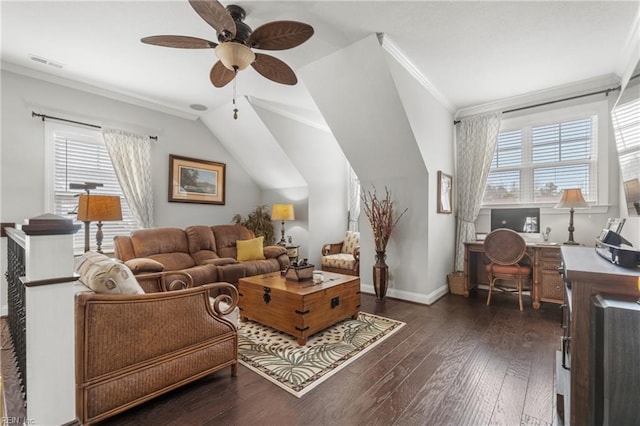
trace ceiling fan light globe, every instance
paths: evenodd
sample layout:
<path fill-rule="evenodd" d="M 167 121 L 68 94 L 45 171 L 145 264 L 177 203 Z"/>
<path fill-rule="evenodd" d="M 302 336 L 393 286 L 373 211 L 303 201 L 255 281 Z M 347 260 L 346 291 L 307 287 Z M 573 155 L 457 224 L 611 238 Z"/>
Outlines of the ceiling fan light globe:
<path fill-rule="evenodd" d="M 240 71 L 245 69 L 255 61 L 255 53 L 248 47 L 240 43 L 232 42 L 226 42 L 218 45 L 215 49 L 216 56 L 217 56 L 225 67 L 232 71 L 236 69 Z"/>

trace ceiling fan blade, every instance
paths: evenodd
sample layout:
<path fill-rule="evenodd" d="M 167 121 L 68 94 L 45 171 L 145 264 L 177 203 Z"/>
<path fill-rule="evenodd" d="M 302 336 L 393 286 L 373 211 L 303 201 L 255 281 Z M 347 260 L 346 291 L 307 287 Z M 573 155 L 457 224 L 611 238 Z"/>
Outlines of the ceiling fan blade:
<path fill-rule="evenodd" d="M 297 77 L 291 68 L 284 62 L 270 55 L 256 53 L 256 59 L 252 64 L 253 68 L 264 77 L 278 83 L 289 85 L 295 85 L 297 82 Z"/>
<path fill-rule="evenodd" d="M 311 37 L 314 33 L 314 29 L 309 25 L 304 23 L 293 21 L 274 21 L 258 27 L 251 34 L 247 42 L 250 47 L 266 50 L 282 50 L 295 47 L 303 43 Z"/>
<path fill-rule="evenodd" d="M 227 39 L 234 39 L 236 32 L 236 26 L 234 20 L 224 6 L 215 0 L 189 0 L 189 2 L 198 15 L 217 31 L 217 33 Z"/>
<path fill-rule="evenodd" d="M 210 79 L 213 85 L 219 88 L 223 87 L 234 79 L 235 73 L 224 66 L 221 61 L 217 61 L 212 68 L 210 72 Z"/>
<path fill-rule="evenodd" d="M 160 35 L 158 36 L 151 36 L 142 38 L 141 42 L 148 44 L 167 47 L 180 48 L 200 49 L 207 48 L 216 48 L 217 43 L 207 40 L 199 38 L 186 36 L 164 35 Z"/>

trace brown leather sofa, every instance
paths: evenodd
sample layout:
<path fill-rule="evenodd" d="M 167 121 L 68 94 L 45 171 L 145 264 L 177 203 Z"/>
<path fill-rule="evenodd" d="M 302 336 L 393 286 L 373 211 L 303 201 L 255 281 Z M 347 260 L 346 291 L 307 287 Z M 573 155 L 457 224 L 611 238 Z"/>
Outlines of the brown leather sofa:
<path fill-rule="evenodd" d="M 97 294 L 78 281 L 75 299 L 76 409 L 78 420 L 83 424 L 93 424 L 219 370 L 230 367 L 232 376 L 237 374 L 237 328 L 227 316 L 237 305 L 238 295 L 235 287 L 227 283 L 217 283 L 194 287 L 190 275 L 180 273 L 177 287 L 166 279 L 167 273 L 138 275 L 138 282 L 146 290 L 188 287 L 179 290 L 140 294 Z M 210 300 L 212 292 L 224 293 Z"/>
<path fill-rule="evenodd" d="M 265 259 L 237 262 L 237 254 L 236 241 L 255 238 L 253 232 L 241 225 L 218 225 L 214 226 L 190 226 L 185 229 L 175 228 L 154 228 L 133 231 L 129 236 L 118 236 L 114 237 L 115 249 L 115 257 L 122 260 L 135 274 L 157 272 L 183 271 L 191 275 L 195 286 L 220 281 L 236 284 L 240 278 L 284 270 L 289 266 L 289 260 L 285 248 L 280 246 L 268 246 L 263 248 Z"/>

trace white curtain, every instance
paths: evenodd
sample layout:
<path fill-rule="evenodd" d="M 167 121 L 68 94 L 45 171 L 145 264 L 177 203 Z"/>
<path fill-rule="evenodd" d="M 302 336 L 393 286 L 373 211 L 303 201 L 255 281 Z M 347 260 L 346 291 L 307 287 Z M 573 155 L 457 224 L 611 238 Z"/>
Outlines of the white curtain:
<path fill-rule="evenodd" d="M 475 222 L 478 216 L 487 179 L 495 149 L 501 121 L 501 113 L 493 113 L 461 120 L 457 126 L 456 139 L 456 170 L 457 218 L 456 241 L 455 270 L 460 271 L 464 270 L 464 242 L 475 240 Z"/>
<path fill-rule="evenodd" d="M 359 218 L 361 210 L 361 189 L 358 177 L 357 176 L 351 167 L 349 167 L 349 196 L 348 229 L 350 231 L 359 232 Z"/>
<path fill-rule="evenodd" d="M 130 208 L 139 228 L 153 228 L 153 207 L 151 161 L 151 143 L 148 136 L 142 136 L 116 129 L 103 129 L 103 137 L 124 196 Z"/>

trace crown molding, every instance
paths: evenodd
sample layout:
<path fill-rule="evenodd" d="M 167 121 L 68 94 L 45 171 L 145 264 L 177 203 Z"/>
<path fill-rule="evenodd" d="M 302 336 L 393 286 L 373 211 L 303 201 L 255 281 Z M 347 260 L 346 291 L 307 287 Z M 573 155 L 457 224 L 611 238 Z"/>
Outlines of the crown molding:
<path fill-rule="evenodd" d="M 378 34 L 378 38 L 381 43 L 382 48 L 386 51 L 422 86 L 443 106 L 450 112 L 454 112 L 455 108 L 448 98 L 441 93 L 396 44 L 386 35 L 382 34 Z"/>
<path fill-rule="evenodd" d="M 173 107 L 175 106 L 160 102 L 154 99 L 128 93 L 122 90 L 111 88 L 100 87 L 68 79 L 28 68 L 12 63 L 2 61 L 0 64 L 0 69 L 55 84 L 123 102 L 190 120 L 196 120 L 199 116 L 190 112 Z"/>
<path fill-rule="evenodd" d="M 613 74 L 606 75 L 555 87 L 507 98 L 497 101 L 457 110 L 455 114 L 456 119 L 492 112 L 519 108 L 529 105 L 551 101 L 585 93 L 618 87 L 620 83 L 619 77 Z"/>
<path fill-rule="evenodd" d="M 297 113 L 289 109 L 286 109 L 276 104 L 263 99 L 258 98 L 251 96 L 247 96 L 247 99 L 252 106 L 256 106 L 301 123 L 328 133 L 332 133 L 330 127 L 325 123 L 321 123 L 311 118 L 304 116 L 303 114 Z"/>

